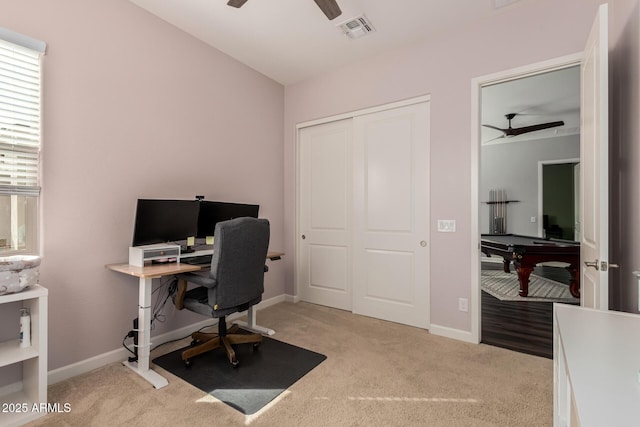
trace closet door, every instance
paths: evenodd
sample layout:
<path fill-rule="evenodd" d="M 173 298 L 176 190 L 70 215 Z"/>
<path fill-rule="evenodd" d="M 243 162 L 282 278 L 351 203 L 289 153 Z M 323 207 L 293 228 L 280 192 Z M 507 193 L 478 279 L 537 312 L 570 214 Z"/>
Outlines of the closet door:
<path fill-rule="evenodd" d="M 351 310 L 352 305 L 351 282 L 351 213 L 352 183 L 351 163 L 352 139 L 352 119 L 347 119 L 299 129 L 299 187 L 298 286 L 302 300 L 341 309 Z"/>
<path fill-rule="evenodd" d="M 354 213 L 353 284 L 353 312 L 359 314 L 423 328 L 429 328 L 429 267 L 428 202 L 429 176 L 428 172 L 429 132 L 429 102 L 354 117 L 354 194 L 353 207 Z"/>

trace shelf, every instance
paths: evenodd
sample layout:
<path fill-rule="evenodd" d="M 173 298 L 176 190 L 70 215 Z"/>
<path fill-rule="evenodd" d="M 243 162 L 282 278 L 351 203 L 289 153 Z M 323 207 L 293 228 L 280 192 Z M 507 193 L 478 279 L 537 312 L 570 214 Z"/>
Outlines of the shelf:
<path fill-rule="evenodd" d="M 6 341 L 0 343 L 0 367 L 9 365 L 33 358 L 38 357 L 39 353 L 37 349 L 32 346 L 25 348 L 20 348 L 19 338 L 14 340 Z"/>
<path fill-rule="evenodd" d="M 0 309 L 11 310 L 13 309 L 2 304 L 17 302 L 29 310 L 31 317 L 31 347 L 21 348 L 17 330 L 7 332 L 15 332 L 16 339 L 11 339 L 0 342 L 0 367 L 14 365 L 22 368 L 22 378 L 20 382 L 0 388 L 0 401 L 8 405 L 12 404 L 15 406 L 2 408 L 5 412 L 0 411 L 0 426 L 20 426 L 45 414 L 40 405 L 47 403 L 47 342 L 48 290 L 40 285 L 35 285 L 15 294 L 0 295 Z M 16 311 L 16 317 L 20 314 Z"/>
<path fill-rule="evenodd" d="M 40 404 L 40 402 L 34 402 L 30 400 L 28 395 L 22 390 L 10 393 L 4 395 L 0 395 L 0 401 L 8 403 L 26 404 L 28 412 L 0 412 L 0 426 L 4 427 L 13 426 L 21 426 L 44 415 L 44 413 L 38 411 L 32 412 L 33 406 L 35 404 Z M 18 409 L 21 411 L 23 408 L 22 406 Z M 10 409 L 16 410 L 16 407 Z"/>
<path fill-rule="evenodd" d="M 482 202 L 482 203 L 490 205 L 495 204 L 506 204 L 520 202 L 519 200 L 504 200 L 502 201 L 488 201 Z"/>
<path fill-rule="evenodd" d="M 47 295 L 49 290 L 39 285 L 34 285 L 21 292 L 15 293 L 10 294 L 0 295 L 0 304 L 13 302 L 36 298 Z"/>

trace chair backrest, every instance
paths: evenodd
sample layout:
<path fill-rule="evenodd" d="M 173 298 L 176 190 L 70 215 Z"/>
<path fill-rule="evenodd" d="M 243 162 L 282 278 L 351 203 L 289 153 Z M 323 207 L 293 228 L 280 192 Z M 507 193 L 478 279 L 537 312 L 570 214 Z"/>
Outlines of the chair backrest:
<path fill-rule="evenodd" d="M 264 288 L 264 270 L 270 235 L 269 220 L 246 217 L 216 223 L 214 249 L 212 258 L 210 276 L 217 284 L 208 291 L 209 304 L 215 309 L 222 312 L 248 304 L 254 304 L 260 301 Z"/>

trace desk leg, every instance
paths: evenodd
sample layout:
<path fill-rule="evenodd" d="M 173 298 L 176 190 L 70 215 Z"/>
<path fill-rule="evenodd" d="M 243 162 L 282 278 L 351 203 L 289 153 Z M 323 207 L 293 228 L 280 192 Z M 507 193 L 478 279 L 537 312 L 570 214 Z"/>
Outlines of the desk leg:
<path fill-rule="evenodd" d="M 255 306 L 251 306 L 248 310 L 247 314 L 248 318 L 248 322 L 240 321 L 234 321 L 233 323 L 244 328 L 254 332 L 263 334 L 271 336 L 275 334 L 274 330 L 260 326 L 256 325 L 256 311 Z"/>
<path fill-rule="evenodd" d="M 157 389 L 161 388 L 168 385 L 168 381 L 163 377 L 149 368 L 150 348 L 151 344 L 150 339 L 151 320 L 152 278 L 139 278 L 139 289 L 138 338 L 138 361 L 134 362 L 124 361 L 123 364 L 131 369 L 150 383 Z"/>

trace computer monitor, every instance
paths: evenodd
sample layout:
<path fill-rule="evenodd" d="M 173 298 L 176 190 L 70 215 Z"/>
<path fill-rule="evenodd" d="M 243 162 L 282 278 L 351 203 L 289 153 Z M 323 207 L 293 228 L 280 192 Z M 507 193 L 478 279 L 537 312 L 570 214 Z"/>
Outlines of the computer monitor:
<path fill-rule="evenodd" d="M 223 202 L 211 201 L 200 201 L 200 210 L 198 220 L 198 229 L 196 237 L 201 238 L 205 238 L 209 236 L 214 236 L 215 225 L 219 222 L 241 217 L 251 217 L 258 218 L 259 205 Z"/>
<path fill-rule="evenodd" d="M 133 246 L 137 246 L 158 243 L 185 241 L 189 237 L 195 237 L 198 230 L 199 201 L 188 200 L 139 199 L 137 204 L 133 240 Z"/>

